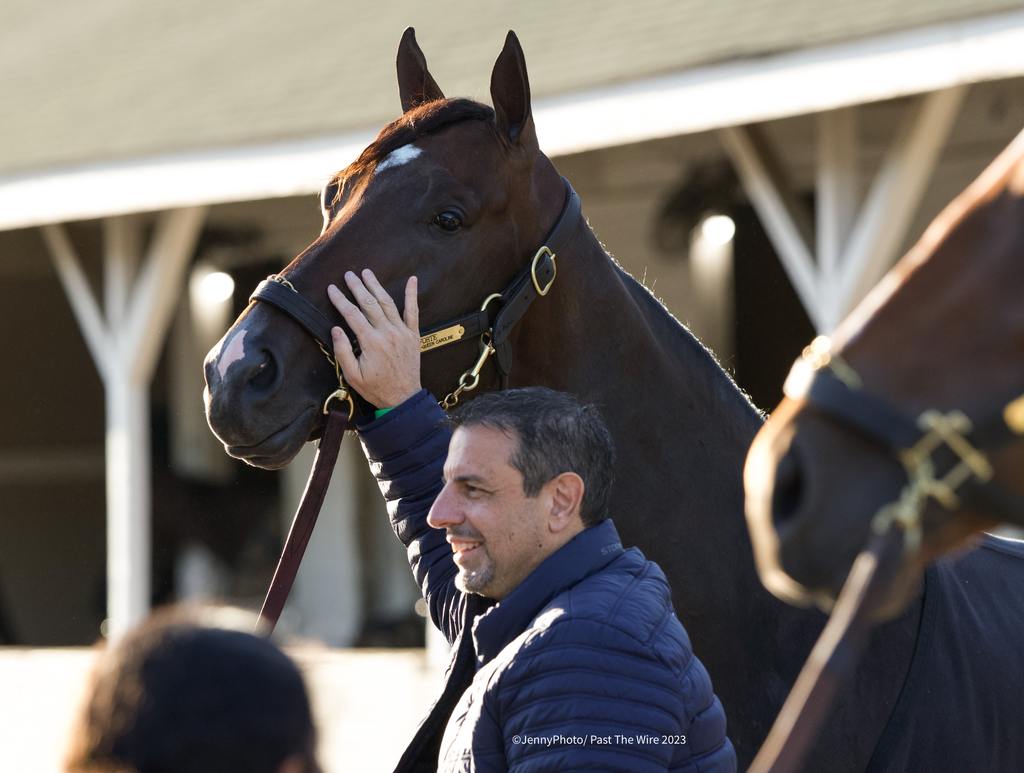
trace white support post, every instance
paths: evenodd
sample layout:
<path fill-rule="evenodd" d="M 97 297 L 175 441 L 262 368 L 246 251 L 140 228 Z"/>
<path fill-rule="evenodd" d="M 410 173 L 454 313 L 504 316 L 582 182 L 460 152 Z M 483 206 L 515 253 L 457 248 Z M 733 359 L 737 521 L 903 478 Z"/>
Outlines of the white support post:
<path fill-rule="evenodd" d="M 824 332 L 833 329 L 839 320 L 840 311 L 838 297 L 839 270 L 842 251 L 851 231 L 859 206 L 858 147 L 855 108 L 838 109 L 817 114 L 818 135 L 817 143 L 816 197 L 815 204 L 817 262 L 818 262 L 822 316 Z"/>
<path fill-rule="evenodd" d="M 124 318 L 127 306 L 127 298 L 141 250 L 139 238 L 139 224 L 133 216 L 109 218 L 103 222 L 104 236 L 104 305 L 108 323 L 111 329 L 118 329 Z"/>
<path fill-rule="evenodd" d="M 62 225 L 51 224 L 41 227 L 42 235 L 47 245 L 56 270 L 73 310 L 83 336 L 101 376 L 105 380 L 112 366 L 113 353 L 107 348 L 107 333 L 99 307 L 80 264 L 77 254 Z"/>
<path fill-rule="evenodd" d="M 870 289 L 892 265 L 914 215 L 967 92 L 967 86 L 959 86 L 928 94 L 909 112 L 877 174 L 843 252 L 837 300 L 838 316 L 844 316 Z"/>
<path fill-rule="evenodd" d="M 105 383 L 107 415 L 106 446 L 107 525 L 107 635 L 111 640 L 117 638 L 146 616 L 149 608 L 151 555 L 150 538 L 150 421 L 148 384 L 134 384 L 126 370 L 118 368 Z"/>
<path fill-rule="evenodd" d="M 181 301 L 186 266 L 192 256 L 206 208 L 194 207 L 162 213 L 146 262 L 137 281 L 128 311 L 125 329 L 125 352 L 129 354 L 134 378 L 139 381 L 149 382 L 176 304 Z"/>
<path fill-rule="evenodd" d="M 812 232 L 811 219 L 782 177 L 780 166 L 762 140 L 758 139 L 750 127 L 730 127 L 719 130 L 720 138 L 736 169 L 743 185 L 764 226 L 795 289 L 816 328 L 820 328 L 820 312 L 817 292 L 818 284 L 817 272 L 809 246 Z"/>
<path fill-rule="evenodd" d="M 150 517 L 149 404 L 148 387 L 175 303 L 203 221 L 204 208 L 191 208 L 163 214 L 146 263 L 133 289 L 131 279 L 137 260 L 137 231 L 126 221 L 105 226 L 105 322 L 66 232 L 58 225 L 43 226 L 43 236 L 102 378 L 106 392 L 107 578 L 108 638 L 116 639 L 144 617 L 150 604 Z"/>

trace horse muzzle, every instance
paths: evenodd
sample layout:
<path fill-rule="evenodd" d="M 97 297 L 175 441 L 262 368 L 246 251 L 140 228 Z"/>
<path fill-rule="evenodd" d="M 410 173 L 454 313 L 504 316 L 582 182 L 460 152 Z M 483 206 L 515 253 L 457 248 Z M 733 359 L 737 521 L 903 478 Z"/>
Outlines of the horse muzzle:
<path fill-rule="evenodd" d="M 759 575 L 766 588 L 783 601 L 800 606 L 816 605 L 828 610 L 838 595 L 857 554 L 866 544 L 870 533 L 872 516 L 898 493 L 904 477 L 897 463 L 876 453 L 869 442 L 853 434 L 838 430 L 827 421 L 791 400 L 784 400 L 755 438 L 745 464 L 746 513 Z"/>
<path fill-rule="evenodd" d="M 285 366 L 271 345 L 253 327 L 251 318 L 245 318 L 235 325 L 209 353 L 204 364 L 206 383 L 204 398 L 209 426 L 231 456 L 257 467 L 275 469 L 287 465 L 311 437 L 316 435 L 322 421 L 316 400 L 306 396 L 285 378 Z"/>

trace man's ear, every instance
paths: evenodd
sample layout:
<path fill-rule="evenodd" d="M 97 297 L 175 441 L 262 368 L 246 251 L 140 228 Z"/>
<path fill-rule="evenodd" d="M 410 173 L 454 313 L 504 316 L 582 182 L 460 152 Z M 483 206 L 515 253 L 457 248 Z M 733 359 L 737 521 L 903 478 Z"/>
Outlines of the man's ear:
<path fill-rule="evenodd" d="M 425 57 L 416 40 L 414 29 L 410 27 L 405 30 L 399 45 L 396 62 L 398 82 L 403 113 L 426 102 L 443 99 L 444 95 L 429 72 Z"/>
<path fill-rule="evenodd" d="M 580 520 L 580 511 L 585 490 L 584 480 L 575 472 L 564 472 L 554 478 L 546 484 L 550 488 L 551 506 L 549 521 L 549 528 L 554 532 L 561 532 Z"/>
<path fill-rule="evenodd" d="M 524 55 L 517 37 L 513 31 L 509 31 L 504 46 L 495 63 L 491 79 L 491 95 L 499 133 L 513 145 L 518 145 L 528 149 L 537 147 L 536 135 L 532 114 L 530 89 Z"/>

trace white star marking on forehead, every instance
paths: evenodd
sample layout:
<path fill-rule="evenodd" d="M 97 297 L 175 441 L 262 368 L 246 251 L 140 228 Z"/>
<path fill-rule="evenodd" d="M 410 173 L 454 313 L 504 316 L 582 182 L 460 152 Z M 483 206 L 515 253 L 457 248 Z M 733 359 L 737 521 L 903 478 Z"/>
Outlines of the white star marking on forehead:
<path fill-rule="evenodd" d="M 412 144 L 408 144 L 393 151 L 378 164 L 374 173 L 379 173 L 388 169 L 406 164 L 421 155 L 423 151 Z"/>

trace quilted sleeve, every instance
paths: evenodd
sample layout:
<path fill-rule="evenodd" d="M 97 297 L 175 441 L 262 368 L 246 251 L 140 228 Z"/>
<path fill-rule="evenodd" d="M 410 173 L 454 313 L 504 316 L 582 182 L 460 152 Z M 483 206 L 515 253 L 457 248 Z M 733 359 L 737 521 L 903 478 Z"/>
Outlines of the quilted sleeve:
<path fill-rule="evenodd" d="M 465 618 L 466 597 L 455 586 L 456 567 L 443 530 L 434 529 L 427 524 L 427 515 L 442 486 L 442 474 L 450 437 L 443 413 L 427 390 L 421 391 L 382 417 L 358 428 L 363 449 L 386 502 L 393 530 L 406 548 L 411 569 L 425 599 L 433 622 L 451 643 L 455 641 Z"/>

